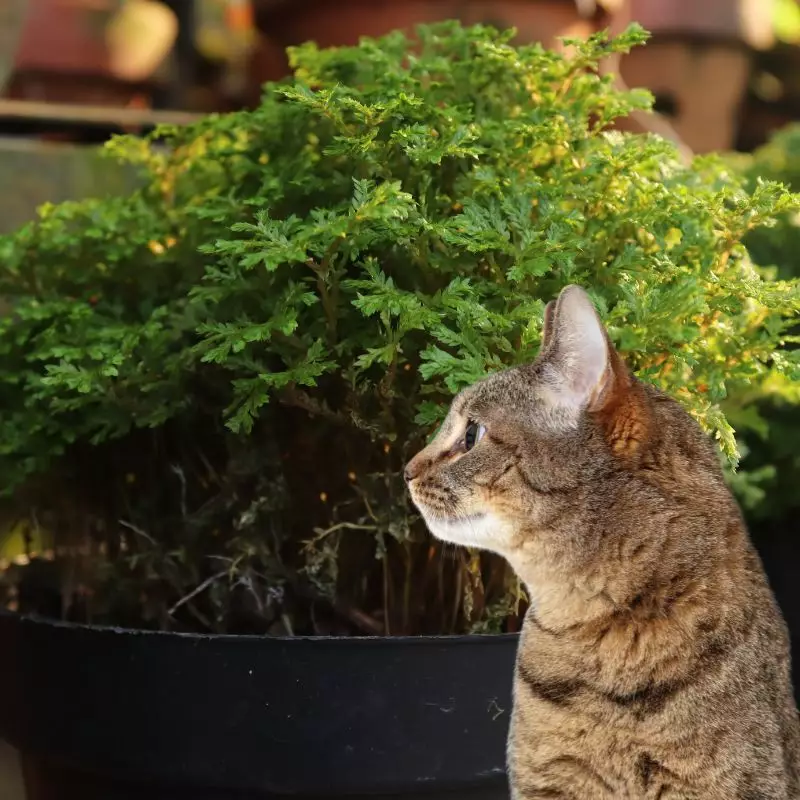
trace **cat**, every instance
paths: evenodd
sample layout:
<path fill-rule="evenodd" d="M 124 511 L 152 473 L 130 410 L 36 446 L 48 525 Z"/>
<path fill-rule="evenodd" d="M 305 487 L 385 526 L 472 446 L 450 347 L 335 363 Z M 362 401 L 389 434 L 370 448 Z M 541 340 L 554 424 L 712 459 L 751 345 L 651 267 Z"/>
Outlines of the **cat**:
<path fill-rule="evenodd" d="M 788 633 L 744 524 L 738 505 L 727 487 L 716 448 L 676 401 L 634 377 L 613 347 L 588 294 L 578 286 L 568 286 L 546 307 L 541 351 L 534 363 L 496 373 L 459 393 L 435 439 L 409 462 L 404 473 L 412 498 L 433 535 L 445 541 L 499 553 L 507 559 L 526 586 L 531 602 L 522 627 L 514 680 L 514 702 L 507 754 L 512 800 L 645 800 L 781 800 L 800 797 L 798 716 L 791 684 Z"/>

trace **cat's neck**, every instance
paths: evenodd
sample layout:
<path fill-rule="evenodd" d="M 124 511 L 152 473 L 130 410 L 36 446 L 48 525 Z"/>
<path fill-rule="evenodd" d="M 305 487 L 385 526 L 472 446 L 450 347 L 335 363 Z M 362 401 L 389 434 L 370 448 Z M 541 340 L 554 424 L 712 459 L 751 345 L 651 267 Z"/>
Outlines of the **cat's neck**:
<path fill-rule="evenodd" d="M 713 605 L 712 595 L 718 594 L 721 602 L 728 587 L 738 581 L 747 559 L 747 533 L 737 512 L 710 522 L 708 529 L 688 558 L 684 546 L 685 538 L 675 534 L 683 522 L 680 516 L 665 519 L 653 524 L 646 541 L 635 554 L 619 555 L 625 538 L 615 538 L 612 527 L 598 551 L 585 558 L 575 557 L 580 548 L 573 548 L 572 557 L 564 552 L 553 552 L 545 545 L 531 547 L 508 557 L 513 568 L 526 587 L 536 619 L 549 630 L 575 630 L 586 626 L 591 627 L 612 619 L 663 620 L 693 604 Z"/>
<path fill-rule="evenodd" d="M 533 612 L 542 625 L 551 630 L 558 631 L 570 629 L 602 619 L 615 612 L 620 606 L 619 600 L 610 595 L 606 586 L 593 582 L 589 576 L 565 574 L 541 564 L 523 563 L 511 564 L 526 588 Z"/>

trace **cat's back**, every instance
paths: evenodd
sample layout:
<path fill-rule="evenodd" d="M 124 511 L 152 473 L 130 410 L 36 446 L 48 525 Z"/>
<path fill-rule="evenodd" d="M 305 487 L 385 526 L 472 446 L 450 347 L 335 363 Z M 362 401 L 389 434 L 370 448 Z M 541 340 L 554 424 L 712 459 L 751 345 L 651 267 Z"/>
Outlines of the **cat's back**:
<path fill-rule="evenodd" d="M 690 654 L 682 655 L 670 642 L 661 647 L 657 637 L 632 629 L 626 634 L 599 625 L 583 635 L 545 630 L 532 608 L 526 619 L 515 672 L 513 724 L 509 745 L 509 764 L 517 787 L 543 788 L 563 782 L 576 791 L 575 798 L 642 798 L 716 800 L 779 800 L 800 797 L 798 720 L 790 682 L 787 632 L 771 596 L 753 573 L 752 607 L 741 615 L 743 627 L 709 628 L 709 637 Z M 586 639 L 614 638 L 620 651 L 613 670 L 587 650 Z M 521 800 L 552 795 L 534 793 L 516 795 Z"/>
<path fill-rule="evenodd" d="M 581 570 L 573 570 L 568 586 L 556 575 L 552 587 L 540 586 L 524 624 L 515 677 L 515 708 L 509 747 L 509 762 L 518 799 L 552 796 L 540 793 L 568 785 L 576 798 L 702 798 L 706 800 L 776 800 L 798 797 L 798 718 L 791 686 L 788 633 L 736 504 L 728 491 L 714 451 L 702 433 L 675 403 L 654 390 L 644 388 L 652 417 L 650 450 L 634 468 L 608 475 L 608 484 L 595 487 L 594 507 L 602 509 L 603 519 L 588 513 L 579 521 L 597 551 Z M 559 614 L 555 609 L 573 604 L 589 613 Z"/>

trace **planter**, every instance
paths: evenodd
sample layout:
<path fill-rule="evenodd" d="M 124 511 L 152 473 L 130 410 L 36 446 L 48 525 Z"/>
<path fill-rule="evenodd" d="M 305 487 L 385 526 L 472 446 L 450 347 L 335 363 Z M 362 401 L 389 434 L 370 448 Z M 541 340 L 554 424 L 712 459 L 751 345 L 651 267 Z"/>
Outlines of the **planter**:
<path fill-rule="evenodd" d="M 114 0 L 25 0 L 27 15 L 19 33 L 13 66 L 14 74 L 9 82 L 8 94 L 15 99 L 125 107 L 131 103 L 149 105 L 154 92 L 163 86 L 164 78 L 158 74 L 174 44 L 177 34 L 177 17 L 165 4 L 141 0 L 119 4 Z M 0 62 L 7 54 L 0 47 Z M 12 8 L 23 0 L 11 0 Z M 0 45 L 5 34 L 0 27 Z M 1 23 L 6 12 L 0 12 Z"/>
<path fill-rule="evenodd" d="M 765 49 L 773 43 L 772 0 L 630 0 L 630 15 L 654 35 L 648 47 L 635 49 L 621 60 L 621 73 L 630 86 L 646 86 L 655 94 L 662 112 L 670 117 L 675 130 L 694 151 L 700 153 L 730 149 L 735 145 L 741 116 L 740 111 L 750 73 L 753 49 Z"/>
<path fill-rule="evenodd" d="M 25 20 L 28 9 L 28 0 L 5 0 L 0 6 L 0 96 L 3 95 L 6 83 L 13 69 L 20 36 L 24 27 Z"/>
<path fill-rule="evenodd" d="M 621 73 L 629 86 L 645 86 L 656 96 L 656 109 L 667 116 L 683 141 L 697 154 L 730 149 L 735 145 L 740 118 L 740 109 L 750 71 L 751 55 L 741 43 L 714 40 L 697 43 L 688 35 L 670 34 L 667 38 L 654 35 L 652 42 L 645 47 L 634 49 L 621 60 Z"/>
<path fill-rule="evenodd" d="M 268 798 L 290 795 L 308 798 L 371 796 L 400 798 L 420 795 L 481 800 L 506 799 L 504 764 L 516 636 L 502 636 L 336 639 L 213 636 L 127 631 L 37 620 L 3 612 L 0 616 L 0 686 L 0 735 L 21 751 L 30 800 L 87 800 Z"/>
<path fill-rule="evenodd" d="M 293 4 L 285 0 L 256 0 L 256 24 L 263 36 L 251 59 L 251 79 L 257 87 L 267 80 L 277 80 L 289 73 L 289 67 L 283 51 L 288 46 L 314 40 L 320 47 L 355 45 L 361 36 L 379 37 L 395 29 L 412 30 L 416 25 L 456 18 L 465 24 L 485 23 L 500 28 L 517 27 L 519 41 L 540 42 L 549 47 L 557 46 L 557 36 L 583 37 L 589 35 L 595 28 L 592 20 L 580 17 L 574 0 L 394 0 L 351 0 L 335 4 L 312 0 Z"/>
<path fill-rule="evenodd" d="M 128 193 L 137 186 L 137 177 L 134 169 L 121 166 L 101 156 L 97 148 L 27 139 L 0 139 L 0 186 L 13 186 L 15 191 L 3 193 L 0 199 L 0 234 L 9 233 L 35 217 L 37 207 L 46 202 L 57 203 L 66 200 L 76 200 L 91 196 L 98 197 Z"/>
<path fill-rule="evenodd" d="M 631 15 L 653 34 L 686 34 L 718 40 L 736 40 L 758 49 L 766 49 L 772 45 L 774 37 L 772 16 L 774 0 L 705 0 L 701 2 L 694 0 L 630 0 Z"/>

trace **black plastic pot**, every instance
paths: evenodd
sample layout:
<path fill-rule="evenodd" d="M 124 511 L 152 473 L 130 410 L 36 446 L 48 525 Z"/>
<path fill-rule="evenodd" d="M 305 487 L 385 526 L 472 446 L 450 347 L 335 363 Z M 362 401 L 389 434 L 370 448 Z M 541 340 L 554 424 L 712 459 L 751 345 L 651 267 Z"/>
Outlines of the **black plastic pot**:
<path fill-rule="evenodd" d="M 768 524 L 763 524 L 753 529 L 753 540 L 765 567 L 771 586 L 789 629 L 791 640 L 792 672 L 795 698 L 800 706 L 800 579 L 800 538 L 796 520 L 788 518 Z"/>
<path fill-rule="evenodd" d="M 153 800 L 229 800 L 291 796 L 308 798 L 368 796 L 390 798 L 424 796 L 495 800 L 508 797 L 504 773 L 505 741 L 511 706 L 511 682 L 517 637 L 509 636 L 331 639 L 180 635 L 71 625 L 0 613 L 0 735 L 21 750 L 31 800 Z"/>

